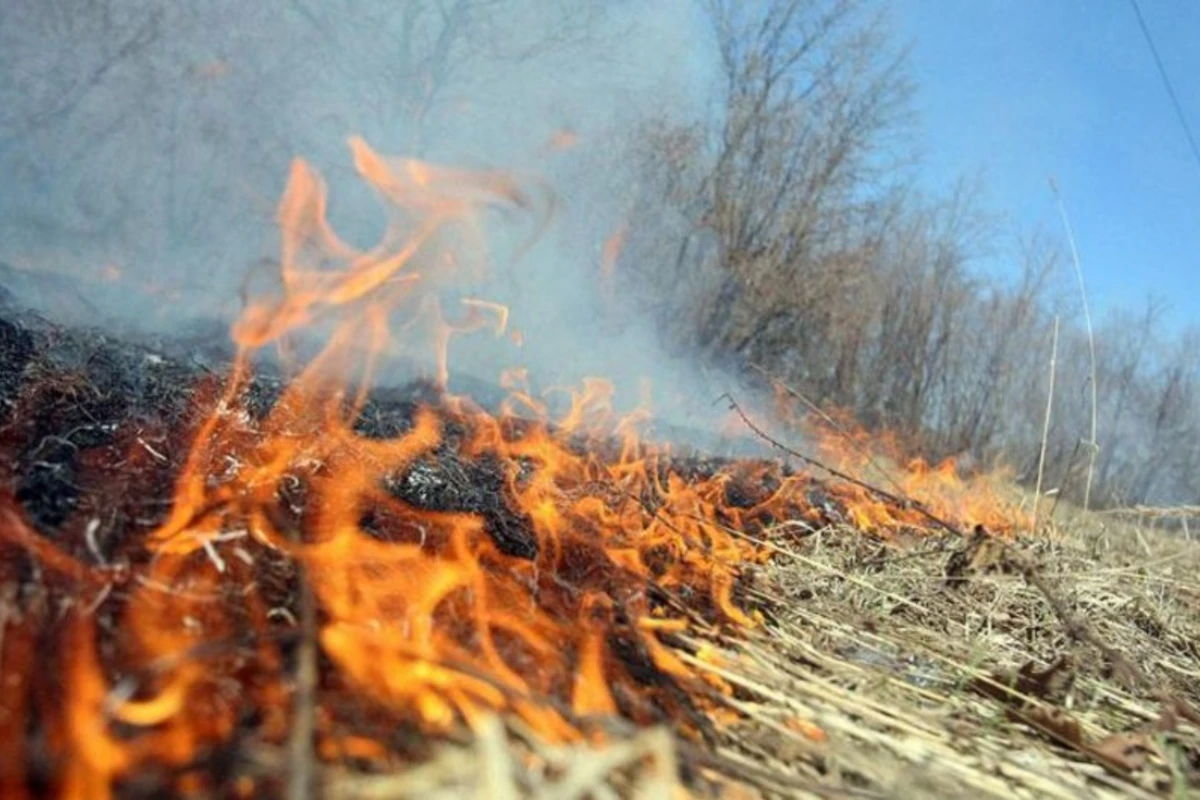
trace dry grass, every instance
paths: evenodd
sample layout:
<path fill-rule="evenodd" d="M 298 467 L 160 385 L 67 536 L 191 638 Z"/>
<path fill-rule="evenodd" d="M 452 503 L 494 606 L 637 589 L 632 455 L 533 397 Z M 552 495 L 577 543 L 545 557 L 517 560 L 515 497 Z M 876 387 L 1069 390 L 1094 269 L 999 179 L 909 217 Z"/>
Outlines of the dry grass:
<path fill-rule="evenodd" d="M 548 745 L 517 721 L 489 717 L 478 721 L 472 742 L 441 744 L 430 759 L 392 771 L 357 771 L 342 766 L 323 769 L 315 794 L 328 800 L 390 800 L 394 798 L 508 800 L 565 800 L 633 798 L 639 800 L 689 796 L 680 781 L 675 740 L 665 728 L 632 731 L 598 746 L 584 745 L 564 746 Z M 258 745 L 249 757 L 257 773 L 280 775 L 287 767 L 287 754 L 280 748 Z"/>
<path fill-rule="evenodd" d="M 979 574 L 953 589 L 943 584 L 943 566 L 959 542 L 932 539 L 902 548 L 874 544 L 852 531 L 824 531 L 797 551 L 777 558 L 771 572 L 779 621 L 753 642 L 730 648 L 725 674 L 757 695 L 728 745 L 772 740 L 763 729 L 774 729 L 777 750 L 760 753 L 777 770 L 803 774 L 829 788 L 853 787 L 881 796 L 1113 797 L 1183 795 L 1200 788 L 1200 729 L 1164 708 L 1164 700 L 1200 701 L 1200 549 L 1181 540 L 1087 525 L 1058 528 L 1012 547 L 1036 563 L 1064 604 L 1105 644 L 1134 663 L 1145 676 L 1134 685 L 1087 642 L 1074 641 L 1041 592 L 1017 574 Z M 1026 663 L 1044 669 L 1062 656 L 1070 686 L 1031 699 L 1035 707 L 1054 708 L 1079 722 L 1080 742 L 1041 729 L 1007 711 L 1025 701 L 995 699 L 983 688 L 992 677 L 1014 673 Z M 1087 749 L 1112 734 L 1144 734 L 1148 751 L 1130 759 L 1132 771 L 1094 756 Z M 828 740 L 815 749 L 810 738 L 788 732 L 788 719 L 798 719 L 821 728 Z M 808 753 L 797 759 L 793 739 Z"/>
<path fill-rule="evenodd" d="M 956 537 L 915 537 L 905 542 L 881 542 L 849 529 L 827 529 L 798 539 L 778 530 L 771 545 L 777 554 L 753 589 L 767 610 L 764 626 L 747 639 L 707 630 L 689 641 L 684 660 L 735 688 L 722 702 L 737 713 L 715 748 L 701 750 L 660 730 L 631 732 L 599 747 L 549 748 L 518 729 L 490 720 L 473 745 L 447 747 L 438 759 L 391 776 L 324 775 L 327 797 L 463 796 L 565 798 L 700 796 L 749 797 L 1200 797 L 1200 727 L 1186 716 L 1200 703 L 1200 548 L 1184 539 L 1120 525 L 1100 516 L 1071 512 L 1043 534 L 1007 544 L 1005 550 L 1037 569 L 1061 604 L 1097 639 L 1135 665 L 1130 676 L 1089 641 L 1071 632 L 1040 589 L 996 561 L 949 587 L 945 567 L 965 545 Z M 1001 688 L 1024 664 L 1043 671 L 1044 682 L 1017 686 L 1031 697 Z M 690 766 L 686 789 L 675 778 L 677 760 Z"/>

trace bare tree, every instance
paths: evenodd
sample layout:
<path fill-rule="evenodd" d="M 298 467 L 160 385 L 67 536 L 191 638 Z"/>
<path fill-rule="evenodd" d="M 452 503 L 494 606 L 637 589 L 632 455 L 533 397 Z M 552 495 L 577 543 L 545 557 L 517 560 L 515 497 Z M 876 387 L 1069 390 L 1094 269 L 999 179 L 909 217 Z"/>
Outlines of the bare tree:
<path fill-rule="evenodd" d="M 686 337 L 702 347 L 766 361 L 785 359 L 793 341 L 814 327 L 797 325 L 796 309 L 814 309 L 816 297 L 851 293 L 891 199 L 886 186 L 869 189 L 871 181 L 889 176 L 884 138 L 897 128 L 908 87 L 899 68 L 900 56 L 888 48 L 882 20 L 853 0 L 778 0 L 749 4 L 712 0 L 703 6 L 713 26 L 719 66 L 718 107 L 709 118 L 689 127 L 672 126 L 652 130 L 651 169 L 660 176 L 660 189 L 680 218 L 677 241 L 666 263 L 656 259 L 649 284 L 689 288 L 687 302 L 673 317 L 688 320 Z"/>
<path fill-rule="evenodd" d="M 419 156 L 428 144 L 430 116 L 442 106 L 468 96 L 472 79 L 500 64 L 516 64 L 563 55 L 590 38 L 605 5 L 597 0 L 569 3 L 536 3 L 499 0 L 419 0 L 397 3 L 368 0 L 340 0 L 331 3 L 308 0 L 290 0 L 289 7 L 328 51 L 339 54 L 321 67 L 333 81 L 362 80 L 366 74 L 373 86 L 365 93 L 373 119 L 372 127 L 382 131 L 405 130 L 407 139 L 399 149 Z"/>
<path fill-rule="evenodd" d="M 1126 313 L 1115 312 L 1098 334 L 1105 347 L 1099 351 L 1098 380 L 1107 405 L 1104 423 L 1106 438 L 1110 443 L 1103 453 L 1097 482 L 1099 487 L 1108 487 L 1125 453 L 1129 408 L 1137 385 L 1141 380 L 1147 349 L 1155 333 L 1156 324 L 1162 310 L 1159 304 L 1148 301 L 1141 317 L 1131 317 Z"/>

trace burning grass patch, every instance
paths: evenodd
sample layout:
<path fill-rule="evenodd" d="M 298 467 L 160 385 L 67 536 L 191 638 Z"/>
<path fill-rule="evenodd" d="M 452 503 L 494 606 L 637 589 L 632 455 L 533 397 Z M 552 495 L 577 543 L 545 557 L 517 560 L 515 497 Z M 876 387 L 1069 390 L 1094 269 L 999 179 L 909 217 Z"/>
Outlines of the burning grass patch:
<path fill-rule="evenodd" d="M 479 666 L 470 599 L 450 596 L 428 618 L 448 643 L 444 654 L 402 660 L 386 635 L 387 619 L 404 618 L 405 576 L 386 560 L 391 547 L 451 552 L 455 532 L 421 515 L 468 515 L 500 571 L 547 557 L 515 495 L 536 480 L 533 464 L 504 469 L 494 453 L 462 451 L 470 423 L 423 384 L 383 394 L 359 432 L 378 441 L 412 430 L 418 409 L 437 409 L 460 434 L 382 476 L 374 503 L 359 510 L 358 528 L 384 556 L 358 557 L 347 591 L 388 590 L 371 611 L 334 614 L 319 604 L 320 582 L 347 578 L 228 527 L 176 559 L 157 555 L 148 541 L 170 516 L 170 495 L 186 462 L 188 439 L 218 388 L 205 370 L 93 334 L 16 326 L 29 358 L 4 362 L 21 373 L 1 430 L 6 501 L 3 570 L 5 796 L 67 791 L 81 751 L 103 760 L 118 796 L 176 790 L 252 794 L 284 792 L 297 767 L 290 751 L 307 642 L 315 671 L 310 695 L 312 783 L 330 796 L 479 791 L 501 775 L 514 796 L 552 796 L 564 783 L 623 792 L 685 780 L 693 792 L 708 793 L 734 783 L 782 793 L 933 794 L 1137 794 L 1177 790 L 1197 781 L 1197 727 L 1181 709 L 1198 704 L 1195 549 L 1181 539 L 1141 537 L 1150 549 L 1088 524 L 1006 544 L 1038 567 L 1097 637 L 1139 664 L 1146 682 L 1133 685 L 1088 642 L 1074 638 L 1042 595 L 989 546 L 940 532 L 881 539 L 852 528 L 835 486 L 754 463 L 691 458 L 655 462 L 663 477 L 720 488 L 709 524 L 753 549 L 730 589 L 736 608 L 763 621 L 752 629 L 729 623 L 702 584 L 662 581 L 682 556 L 666 543 L 645 549 L 645 575 L 629 575 L 602 550 L 610 529 L 594 524 L 559 545 L 554 569 L 517 574 L 494 599 L 503 609 L 537 600 L 575 637 L 550 650 L 502 627 L 490 639 L 508 669 L 539 687 L 521 694 Z M 465 692 L 502 713 L 431 731 L 405 684 L 389 689 L 420 661 L 429 681 L 465 675 Z M 290 472 L 271 493 L 273 524 L 298 541 L 321 541 L 308 514 L 311 487 Z M 669 496 L 629 496 L 619 484 L 595 479 L 563 491 L 563 498 L 602 498 L 605 513 L 648 521 L 671 504 Z M 282 383 L 264 376 L 245 389 L 254 408 L 238 425 L 261 426 L 282 394 Z M 1070 655 L 1070 686 L 1052 691 L 1008 676 L 1036 673 Z M 674 655 L 657 662 L 632 615 L 663 621 L 654 646 Z M 186 702 L 157 708 L 182 670 L 192 680 Z M 577 675 L 598 666 L 609 699 L 588 696 Z M 352 671 L 330 656 L 351 642 L 363 648 Z M 650 747 L 637 731 L 647 726 L 676 732 Z M 792 486 L 790 506 L 777 502 L 783 485 Z M 174 731 L 171 713 L 187 716 L 188 725 Z M 540 712 L 562 727 L 539 730 Z"/>
<path fill-rule="evenodd" d="M 787 478 L 769 464 L 680 459 L 623 449 L 621 442 L 561 438 L 542 422 L 496 419 L 420 384 L 372 397 L 343 424 L 300 408 L 284 382 L 266 375 L 247 380 L 233 393 L 205 370 L 93 334 L 49 329 L 27 331 L 29 358 L 5 363 L 17 374 L 3 427 L 5 585 L 12 638 L 34 656 L 7 662 L 22 698 L 12 709 L 27 747 L 7 758 L 9 786 L 131 785 L 218 786 L 242 774 L 236 760 L 249 741 L 280 745 L 294 723 L 288 711 L 305 639 L 319 640 L 317 753 L 341 753 L 344 741 L 374 741 L 381 762 L 420 756 L 411 745 L 498 711 L 513 714 L 550 742 L 601 737 L 616 717 L 642 725 L 665 723 L 698 740 L 712 739 L 711 696 L 726 687 L 681 665 L 668 645 L 695 620 L 719 627 L 747 623 L 754 611 L 746 567 L 759 560 L 754 547 L 724 533 L 725 524 L 760 533 L 773 520 L 800 513 L 779 494 Z M 304 442 L 281 459 L 277 447 Z"/>
<path fill-rule="evenodd" d="M 296 161 L 280 209 L 282 261 L 276 289 L 252 300 L 232 329 L 233 363 L 217 372 L 164 353 L 16 317 L 0 326 L 0 384 L 6 391 L 0 436 L 1 788 L 2 795 L 131 796 L 393 795 L 433 789 L 595 797 L 655 792 L 678 780 L 701 794 L 734 783 L 773 793 L 876 794 L 919 767 L 932 792 L 1095 791 L 1184 785 L 1195 778 L 1193 615 L 1163 613 L 1163 604 L 1125 608 L 1138 630 L 1157 632 L 1153 663 L 1141 666 L 1128 650 L 1111 595 L 1096 609 L 1054 577 L 1070 555 L 987 533 L 959 534 L 993 498 L 972 495 L 950 468 L 910 471 L 901 493 L 936 488 L 937 511 L 843 472 L 796 471 L 779 461 L 679 457 L 637 437 L 644 415 L 614 416 L 607 383 L 588 379 L 559 416 L 511 376 L 492 407 L 448 391 L 447 342 L 481 327 L 503 332 L 505 309 L 467 297 L 457 317 L 443 312 L 441 289 L 472 262 L 478 214 L 494 205 L 537 212 L 537 197 L 501 174 L 452 171 L 379 156 L 358 139 L 351 143 L 359 173 L 388 204 L 389 226 L 377 248 L 362 252 L 339 240 L 326 221 L 324 187 L 309 166 Z M 426 345 L 431 379 L 388 390 L 373 385 L 379 359 L 400 341 Z M 1053 770 L 1012 756 L 1019 724 Z M 1033 678 L 1073 657 L 1069 693 Z M 439 774 L 437 764 L 479 763 L 476 775 Z M 268 346 L 280 353 L 280 369 L 266 369 L 255 355 Z M 1132 717 L 1152 711 L 1156 727 L 1134 730 Z"/>

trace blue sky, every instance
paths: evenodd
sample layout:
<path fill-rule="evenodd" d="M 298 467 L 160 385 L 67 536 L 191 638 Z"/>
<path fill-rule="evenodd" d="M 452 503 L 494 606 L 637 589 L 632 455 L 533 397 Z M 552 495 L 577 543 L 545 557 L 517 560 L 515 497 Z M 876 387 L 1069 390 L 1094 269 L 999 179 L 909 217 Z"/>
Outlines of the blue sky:
<path fill-rule="evenodd" d="M 1046 177 L 1056 175 L 1073 225 L 1095 314 L 1113 306 L 1140 307 L 1148 293 L 1168 302 L 1170 328 L 1200 323 L 1200 165 L 1194 160 L 1128 0 L 892 0 L 893 18 L 901 39 L 910 41 L 920 117 L 924 180 L 943 186 L 962 173 L 982 173 L 987 207 L 1005 214 L 1021 229 L 1041 228 L 1060 239 L 1062 228 Z M 1141 0 L 1142 11 L 1194 133 L 1200 137 L 1200 4 L 1191 0 Z"/>

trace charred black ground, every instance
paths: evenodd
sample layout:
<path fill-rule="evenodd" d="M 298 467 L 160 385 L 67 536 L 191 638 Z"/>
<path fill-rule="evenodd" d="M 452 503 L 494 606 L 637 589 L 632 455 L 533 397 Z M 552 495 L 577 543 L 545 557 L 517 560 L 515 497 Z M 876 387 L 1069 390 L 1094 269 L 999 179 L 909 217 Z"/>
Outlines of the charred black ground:
<path fill-rule="evenodd" d="M 174 483 L 186 459 L 193 431 L 210 412 L 228 366 L 212 358 L 219 349 L 197 340 L 150 343 L 122 340 L 98 331 L 62 328 L 30 314 L 10 313 L 0 319 L 0 492 L 8 496 L 37 533 L 82 564 L 122 573 L 147 558 L 142 542 L 169 514 Z M 488 534 L 503 555 L 533 561 L 539 546 L 528 519 L 514 508 L 504 466 L 487 454 L 469 459 L 456 449 L 467 433 L 434 386 L 419 380 L 405 386 L 375 389 L 357 420 L 356 432 L 370 438 L 393 438 L 411 428 L 416 411 L 424 406 L 446 412 L 443 443 L 401 473 L 385 476 L 388 494 L 418 509 L 468 512 L 482 517 Z M 614 683 L 613 694 L 623 716 L 644 724 L 657 720 L 681 722 L 707 741 L 714 736 L 711 725 L 676 681 L 656 668 L 624 613 L 620 595 L 614 597 L 609 648 L 622 663 L 629 684 Z M 62 651 L 52 609 L 93 599 L 72 597 L 71 586 L 49 581 L 36 555 L 10 542 L 0 545 L 0 588 L 30 620 L 39 620 L 29 654 L 46 664 L 47 674 L 64 670 L 71 654 Z M 598 545 L 579 535 L 566 541 L 558 574 L 546 578 L 547 591 L 569 597 L 611 585 L 598 564 L 611 566 Z M 301 616 L 299 581 L 295 566 L 282 557 L 258 567 L 259 593 L 284 616 Z M 36 707 L 51 708 L 55 698 L 34 691 L 25 737 L 29 764 L 26 777 L 35 788 L 52 779 L 55 769 Z M 243 722 L 245 729 L 196 767 L 216 782 L 235 775 L 238 746 L 252 740 L 260 720 L 251 712 Z M 387 717 L 353 705 L 330 710 L 333 717 L 418 755 L 404 735 L 391 733 Z M 283 390 L 285 377 L 266 369 L 250 381 L 243 401 L 253 417 L 263 420 Z M 690 454 L 660 465 L 686 478 L 704 479 L 734 465 L 730 461 Z M 730 507 L 750 508 L 778 488 L 769 479 L 732 480 L 727 490 Z M 643 589 L 660 604 L 703 616 L 713 613 L 706 600 L 649 583 Z M 115 635 L 127 595 L 119 584 L 94 606 L 99 632 Z M 101 640 L 100 651 L 115 684 L 135 687 L 153 682 L 153 677 L 122 671 L 119 646 Z M 299 518 L 304 514 L 305 486 L 299 480 L 280 485 L 278 514 Z M 174 776 L 145 774 L 125 790 L 134 797 L 173 784 Z M 369 509 L 362 520 L 362 529 L 383 538 L 396 535 L 397 525 Z M 287 670 L 294 659 L 294 630 L 280 626 L 280 652 Z M 470 384 L 473 397 L 495 406 L 503 396 L 497 387 Z M 747 577 L 736 587 L 736 601 L 747 609 L 764 603 L 749 600 Z M 839 512 L 814 482 L 812 499 L 824 503 L 832 521 Z M 649 514 L 657 513 L 659 497 L 636 497 Z M 616 449 L 616 444 L 579 440 L 578 448 Z M 248 680 L 266 680 L 248 665 Z M 629 690 L 637 685 L 652 690 L 644 695 Z M 238 649 L 238 641 L 216 646 Z M 776 521 L 764 516 L 758 528 Z"/>
<path fill-rule="evenodd" d="M 1009 796 L 1014 788 L 1043 793 L 1048 786 L 1120 796 L 1183 795 L 1198 779 L 1195 704 L 1195 612 L 1194 551 L 1174 539 L 1157 543 L 1170 558 L 1151 554 L 1145 539 L 1115 539 L 1089 519 L 1086 534 L 1054 543 L 1041 534 L 1012 546 L 989 537 L 928 536 L 901 552 L 854 530 L 837 494 L 816 477 L 805 477 L 792 494 L 797 510 L 739 518 L 745 534 L 768 535 L 782 558 L 742 573 L 733 596 L 740 608 L 761 613 L 780 638 L 739 642 L 708 629 L 717 647 L 747 654 L 731 698 L 743 720 L 730 729 L 715 729 L 689 690 L 656 667 L 616 595 L 606 642 L 620 669 L 610 688 L 622 718 L 644 724 L 664 721 L 679 733 L 679 770 L 695 789 L 714 791 L 704 767 L 722 757 L 720 772 L 778 795 L 826 784 L 877 791 L 880 796 Z M 20 512 L 40 537 L 87 566 L 105 570 L 110 588 L 74 585 L 24 543 L 0 538 L 0 609 L 4 615 L 0 668 L 7 682 L 0 696 L 0 785 L 41 797 L 55 790 L 58 772 L 51 719 L 61 704 L 60 678 L 75 656 L 61 636 L 73 613 L 83 607 L 94 620 L 98 653 L 111 686 L 137 697 L 157 676 L 124 666 L 120 626 L 131 593 L 122 580 L 148 558 L 143 538 L 164 520 L 195 429 L 220 394 L 230 350 L 202 336 L 147 343 L 63 327 L 10 308 L 0 312 L 0 499 Z M 538 558 L 538 540 L 510 497 L 506 466 L 488 456 L 467 458 L 457 447 L 469 434 L 433 385 L 418 382 L 374 391 L 355 425 L 361 436 L 389 439 L 407 431 L 422 406 L 445 413 L 440 446 L 382 481 L 388 494 L 413 508 L 474 513 L 501 554 L 524 561 Z M 302 657 L 303 580 L 296 565 L 283 555 L 263 554 L 253 571 L 259 597 L 272 611 L 268 626 L 237 623 L 240 634 L 189 656 L 221 662 L 243 691 L 295 675 Z M 223 797 L 248 776 L 257 795 L 283 795 L 288 763 L 263 743 L 269 710 L 248 702 L 233 734 L 183 767 L 149 766 L 115 789 L 122 798 L 178 793 L 184 777 Z M 318 653 L 319 687 L 330 726 L 368 737 L 410 765 L 435 756 L 438 742 L 340 685 L 336 668 Z M 757 508 L 788 470 L 692 453 L 664 460 L 660 467 L 688 480 L 726 475 L 724 502 L 730 513 Z M 594 569 L 603 555 L 581 535 L 540 590 L 565 599 L 605 585 Z M 1072 702 L 1039 685 L 1020 704 L 1003 689 L 1004 675 L 1047 674 L 1070 672 Z M 651 578 L 641 587 L 656 603 L 705 624 L 712 599 L 664 589 Z M 247 386 L 245 404 L 257 420 L 267 416 L 286 382 L 267 368 Z M 277 512 L 302 526 L 307 488 L 301 478 L 279 485 Z M 366 510 L 361 529 L 388 542 L 408 534 L 383 508 Z M 372 765 L 351 753 L 336 756 L 326 781 L 367 779 Z M 256 637 L 274 639 L 279 658 L 270 669 L 255 660 Z M 496 386 L 458 386 L 483 406 L 500 403 Z M 652 495 L 634 498 L 648 514 L 656 514 L 663 501 Z M 695 643 L 664 636 L 678 651 L 698 655 Z M 240 614 L 240 586 L 229 586 L 228 609 Z M 580 440 L 580 450 L 609 444 Z"/>
<path fill-rule="evenodd" d="M 171 483 L 190 442 L 178 432 L 189 429 L 209 409 L 198 406 L 220 381 L 228 364 L 215 363 L 212 356 L 219 348 L 197 340 L 160 341 L 156 346 L 114 338 L 99 331 L 61 328 L 33 315 L 0 312 L 0 477 L 41 533 L 54 539 L 70 517 L 90 512 L 104 520 L 99 540 L 103 553 L 113 532 L 125 527 L 151 528 L 162 521 L 169 503 Z M 462 435 L 451 421 L 444 441 L 432 458 L 419 459 L 406 473 L 388 477 L 387 488 L 395 496 L 421 509 L 482 513 L 500 549 L 511 554 L 533 556 L 535 544 L 522 540 L 520 519 L 503 500 L 504 471 L 488 457 L 468 461 L 455 452 Z M 433 384 L 420 380 L 401 386 L 373 390 L 354 427 L 368 438 L 390 439 L 409 430 L 418 407 L 439 407 L 443 398 Z M 733 508 L 749 508 L 765 500 L 790 471 L 783 467 L 756 481 L 730 481 L 725 500 Z M 283 389 L 285 377 L 264 369 L 254 377 L 244 398 L 248 409 L 260 420 L 267 414 Z M 694 480 L 708 478 L 733 465 L 751 463 L 687 452 L 662 466 Z M 502 389 L 467 378 L 456 377 L 452 387 L 486 408 L 495 409 L 503 397 Z M 807 502 L 825 511 L 831 522 L 845 522 L 844 510 L 814 480 Z M 147 456 L 131 463 L 131 450 L 141 448 Z M 581 439 L 577 448 L 605 446 Z"/>

